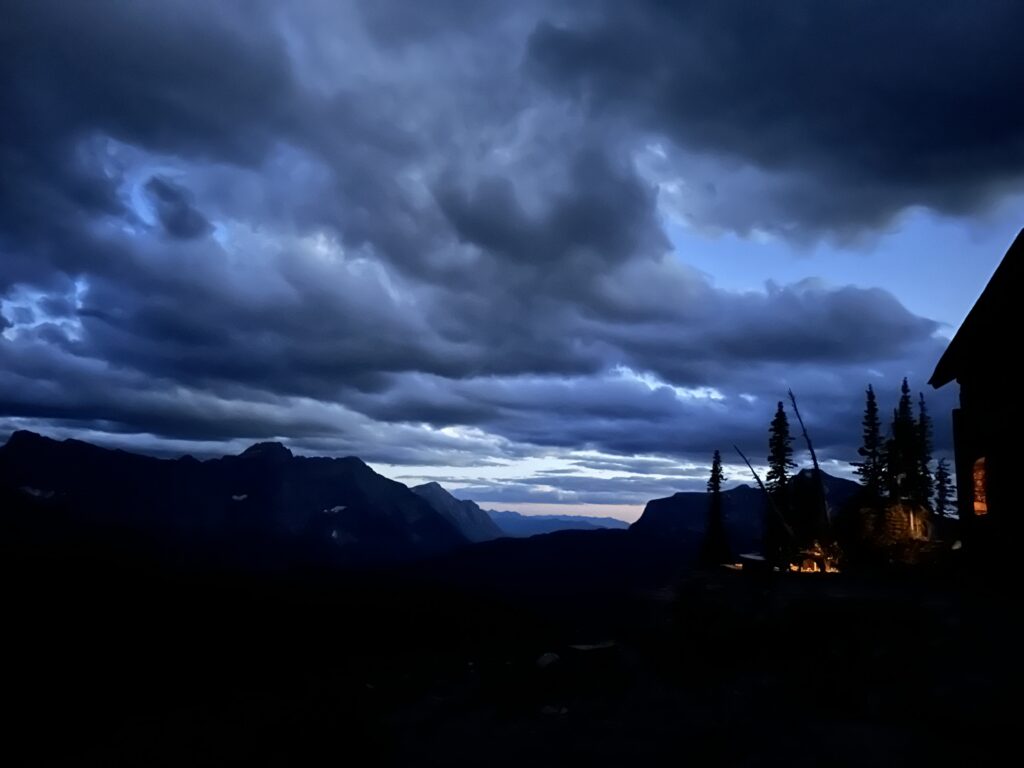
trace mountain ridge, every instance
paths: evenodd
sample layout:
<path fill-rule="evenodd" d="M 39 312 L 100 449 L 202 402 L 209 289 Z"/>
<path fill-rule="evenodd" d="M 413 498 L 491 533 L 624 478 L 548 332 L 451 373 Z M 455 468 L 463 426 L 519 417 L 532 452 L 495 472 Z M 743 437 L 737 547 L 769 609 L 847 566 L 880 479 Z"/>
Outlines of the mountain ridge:
<path fill-rule="evenodd" d="M 304 552 L 313 561 L 356 563 L 406 559 L 448 552 L 467 543 L 465 537 L 427 502 L 404 485 L 379 474 L 357 457 L 333 458 L 296 456 L 281 443 L 258 443 L 239 454 L 200 461 L 190 457 L 163 459 L 93 445 L 79 440 L 57 440 L 22 431 L 14 433 L 0 449 L 0 484 L 28 493 L 33 492 L 73 511 L 78 519 L 97 525 L 112 525 L 157 539 L 200 540 L 217 539 L 232 549 L 235 541 L 280 540 Z"/>
<path fill-rule="evenodd" d="M 629 524 L 616 518 L 595 516 L 573 515 L 529 515 L 507 510 L 484 510 L 504 532 L 507 536 L 520 538 L 566 530 L 574 530 L 593 531 L 607 529 L 627 529 Z"/>
<path fill-rule="evenodd" d="M 427 501 L 443 517 L 451 523 L 471 542 L 481 542 L 505 536 L 504 531 L 474 501 L 458 499 L 437 482 L 429 482 L 417 486 L 411 487 L 411 491 Z"/>
<path fill-rule="evenodd" d="M 679 541 L 688 545 L 699 544 L 706 530 L 708 507 L 708 494 L 704 491 L 685 491 L 648 502 L 640 518 L 630 526 L 630 532 L 645 537 Z M 762 541 L 762 524 L 766 507 L 764 495 L 760 489 L 743 484 L 721 492 L 727 537 L 735 553 L 760 549 Z M 821 471 L 830 508 L 836 513 L 861 487 L 853 481 L 831 475 Z M 812 470 L 804 469 L 789 479 L 795 493 L 807 493 L 814 482 Z"/>
<path fill-rule="evenodd" d="M 148 456 L 71 439 L 57 440 L 24 430 L 13 433 L 0 450 L 0 487 L 8 497 L 32 497 L 32 508 L 65 509 L 74 523 L 113 527 L 143 534 L 150 540 L 176 542 L 180 547 L 201 543 L 211 552 L 276 562 L 295 557 L 309 563 L 362 565 L 445 555 L 472 543 L 479 544 L 504 537 L 523 538 L 572 530 L 580 534 L 628 528 L 629 540 L 657 547 L 672 546 L 685 558 L 700 545 L 707 521 L 708 498 L 706 492 L 682 492 L 648 502 L 641 517 L 630 526 L 615 519 L 565 515 L 529 516 L 507 511 L 484 510 L 474 501 L 458 499 L 435 481 L 411 488 L 379 474 L 357 457 L 309 457 L 296 455 L 280 442 L 257 442 L 238 454 L 200 460 L 188 455 L 176 459 Z M 741 484 L 722 493 L 726 530 L 735 552 L 759 549 L 765 501 L 761 490 Z M 860 488 L 856 483 L 822 473 L 832 509 L 839 509 Z M 806 469 L 791 479 L 797 494 L 813 491 L 813 475 Z M 533 548 L 539 551 L 552 545 L 543 543 Z M 584 541 L 570 536 L 559 541 Z"/>

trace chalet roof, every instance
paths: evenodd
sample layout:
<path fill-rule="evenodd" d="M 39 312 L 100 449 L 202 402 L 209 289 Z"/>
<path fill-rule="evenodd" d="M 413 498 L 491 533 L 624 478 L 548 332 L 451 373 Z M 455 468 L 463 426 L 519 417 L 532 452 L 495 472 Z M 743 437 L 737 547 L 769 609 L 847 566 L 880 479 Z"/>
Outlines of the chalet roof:
<path fill-rule="evenodd" d="M 1024 299 L 1024 230 L 1020 231 L 979 298 L 940 359 L 929 382 L 934 388 L 939 388 L 955 379 L 960 379 L 966 371 L 977 368 L 980 362 L 992 359 L 992 355 L 1006 354 L 1005 346 L 1016 341 L 1007 337 L 1015 330 L 1019 314 L 1019 305 Z"/>

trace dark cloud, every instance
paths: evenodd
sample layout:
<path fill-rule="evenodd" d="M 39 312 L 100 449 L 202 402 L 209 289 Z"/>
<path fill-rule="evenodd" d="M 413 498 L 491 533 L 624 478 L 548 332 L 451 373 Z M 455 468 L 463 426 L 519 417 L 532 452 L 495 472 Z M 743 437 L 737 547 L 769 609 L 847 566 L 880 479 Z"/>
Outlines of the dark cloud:
<path fill-rule="evenodd" d="M 167 5 L 151 8 L 113 2 L 78 4 L 14 1 L 5 4 L 5 22 L 0 44 L 0 110 L 5 116 L 0 127 L 0 245 L 5 251 L 0 288 L 19 280 L 44 281 L 49 270 L 86 272 L 104 260 L 103 245 L 94 241 L 92 229 L 96 219 L 126 216 L 130 211 L 117 189 L 124 176 L 108 154 L 110 140 L 190 157 L 251 164 L 259 161 L 297 108 L 296 95 L 281 44 L 247 37 L 226 13 L 194 13 Z"/>
<path fill-rule="evenodd" d="M 807 281 L 742 293 L 723 290 L 672 251 L 665 216 L 683 214 L 698 226 L 772 230 L 787 235 L 864 226 L 914 202 L 954 210 L 975 204 L 1017 173 L 1017 106 L 1005 105 L 1000 129 L 951 117 L 949 132 L 907 139 L 967 89 L 927 45 L 923 61 L 951 79 L 942 95 L 925 90 L 919 113 L 892 94 L 912 86 L 906 57 L 891 50 L 850 60 L 858 27 L 848 5 L 809 7 L 804 12 L 757 9 L 749 19 L 718 5 L 675 12 L 654 3 L 593 6 L 447 2 L 400 14 L 385 4 L 182 3 L 145 9 L 131 3 L 10 2 L 0 39 L 0 430 L 28 426 L 125 445 L 213 452 L 260 439 L 283 439 L 302 453 L 358 454 L 369 461 L 426 466 L 478 466 L 570 456 L 581 471 L 615 478 L 538 474 L 489 492 L 521 495 L 537 484 L 575 501 L 637 500 L 675 482 L 696 483 L 710 450 L 738 443 L 759 456 L 775 401 L 795 388 L 824 457 L 851 457 L 865 383 L 894 394 L 904 374 L 922 384 L 941 347 L 934 321 L 914 315 L 888 291 Z M 978 78 L 1012 64 L 1017 53 L 1000 45 L 965 69 Z M 939 14 L 924 27 L 940 41 L 969 35 Z M 835 57 L 813 62 L 824 50 L 811 33 L 837 24 Z M 697 197 L 672 199 L 667 181 L 688 173 Z M 988 106 L 991 75 L 965 103 Z M 890 71 L 889 90 L 861 66 Z M 760 176 L 733 171 L 748 162 Z M 649 147 L 670 138 L 660 156 Z"/>
<path fill-rule="evenodd" d="M 209 233 L 212 228 L 209 221 L 194 207 L 191 196 L 186 189 L 163 177 L 154 176 L 146 184 L 145 188 L 150 194 L 158 217 L 167 234 L 174 238 L 185 239 L 193 239 Z"/>
<path fill-rule="evenodd" d="M 954 213 L 983 207 L 1024 174 L 1024 104 L 1015 97 L 1024 63 L 1017 32 L 1024 24 L 1024 8 L 1012 0 L 985 0 L 966 9 L 947 4 L 846 0 L 824 3 L 813 0 L 752 5 L 737 0 L 678 3 L 643 0 L 633 3 L 605 2 L 558 23 L 541 22 L 530 40 L 529 61 L 535 74 L 557 92 L 577 99 L 599 120 L 611 114 L 673 139 L 683 151 L 710 152 L 734 163 L 747 163 L 770 175 L 759 207 L 745 211 L 718 211 L 713 200 L 690 201 L 721 217 L 717 223 L 726 227 L 847 232 L 884 222 L 906 206 L 923 205 Z"/>
<path fill-rule="evenodd" d="M 694 470 L 688 469 L 681 469 L 676 462 L 663 458 L 639 457 L 617 457 L 615 458 L 588 458 L 575 460 L 570 463 L 583 470 L 592 470 L 625 472 L 636 474 L 676 475 L 681 474 L 687 475 Z"/>
<path fill-rule="evenodd" d="M 543 475 L 488 483 L 459 488 L 457 492 L 458 497 L 470 499 L 486 505 L 530 503 L 585 504 L 630 504 L 641 505 L 653 498 L 669 496 L 677 492 L 703 490 L 706 484 L 706 477 L 678 478 L 660 478 L 625 476 L 608 478 L 578 475 L 567 475 L 560 477 Z"/>
<path fill-rule="evenodd" d="M 517 201 L 514 186 L 506 176 L 482 179 L 470 197 L 448 188 L 440 191 L 439 203 L 461 240 L 474 244 L 487 252 L 520 265 L 529 264 L 549 269 L 578 271 L 602 269 L 641 253 L 655 255 L 668 249 L 668 244 L 657 225 L 653 203 L 653 189 L 646 188 L 628 168 L 613 168 L 609 157 L 600 151 L 583 151 L 573 156 L 569 170 L 567 190 L 550 201 L 540 220 L 531 218 Z"/>

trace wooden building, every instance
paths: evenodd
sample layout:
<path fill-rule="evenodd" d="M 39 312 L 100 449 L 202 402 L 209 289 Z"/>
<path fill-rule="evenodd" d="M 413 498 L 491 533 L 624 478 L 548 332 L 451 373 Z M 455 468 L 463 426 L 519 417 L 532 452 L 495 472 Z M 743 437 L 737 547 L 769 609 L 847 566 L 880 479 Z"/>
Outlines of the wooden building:
<path fill-rule="evenodd" d="M 953 426 L 958 507 L 965 550 L 991 555 L 994 550 L 1014 551 L 1021 546 L 1021 513 L 1019 495 L 1024 486 L 1024 462 L 1021 455 L 1022 423 L 1021 383 L 1024 343 L 1021 334 L 1024 311 L 1024 229 L 1017 236 L 984 291 L 950 343 L 928 383 L 938 389 L 956 380 L 960 387 L 959 407 L 953 410 Z"/>

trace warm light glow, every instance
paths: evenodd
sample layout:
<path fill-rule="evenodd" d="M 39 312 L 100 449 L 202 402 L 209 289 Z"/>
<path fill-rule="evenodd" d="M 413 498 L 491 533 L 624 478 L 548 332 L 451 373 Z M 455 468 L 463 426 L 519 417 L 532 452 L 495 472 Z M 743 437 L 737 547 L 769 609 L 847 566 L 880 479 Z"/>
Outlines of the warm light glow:
<path fill-rule="evenodd" d="M 796 573 L 838 573 L 839 569 L 835 558 L 824 550 L 820 543 L 815 541 L 811 547 L 801 552 L 801 559 L 789 564 L 789 571 Z"/>
<path fill-rule="evenodd" d="M 831 560 L 824 560 L 824 566 L 820 565 L 818 561 L 808 558 L 798 563 L 791 563 L 789 567 L 790 572 L 807 573 L 838 573 L 839 569 Z"/>
<path fill-rule="evenodd" d="M 975 515 L 987 515 L 988 511 L 987 502 L 987 483 L 986 458 L 982 457 L 975 462 L 973 468 L 973 507 Z"/>

